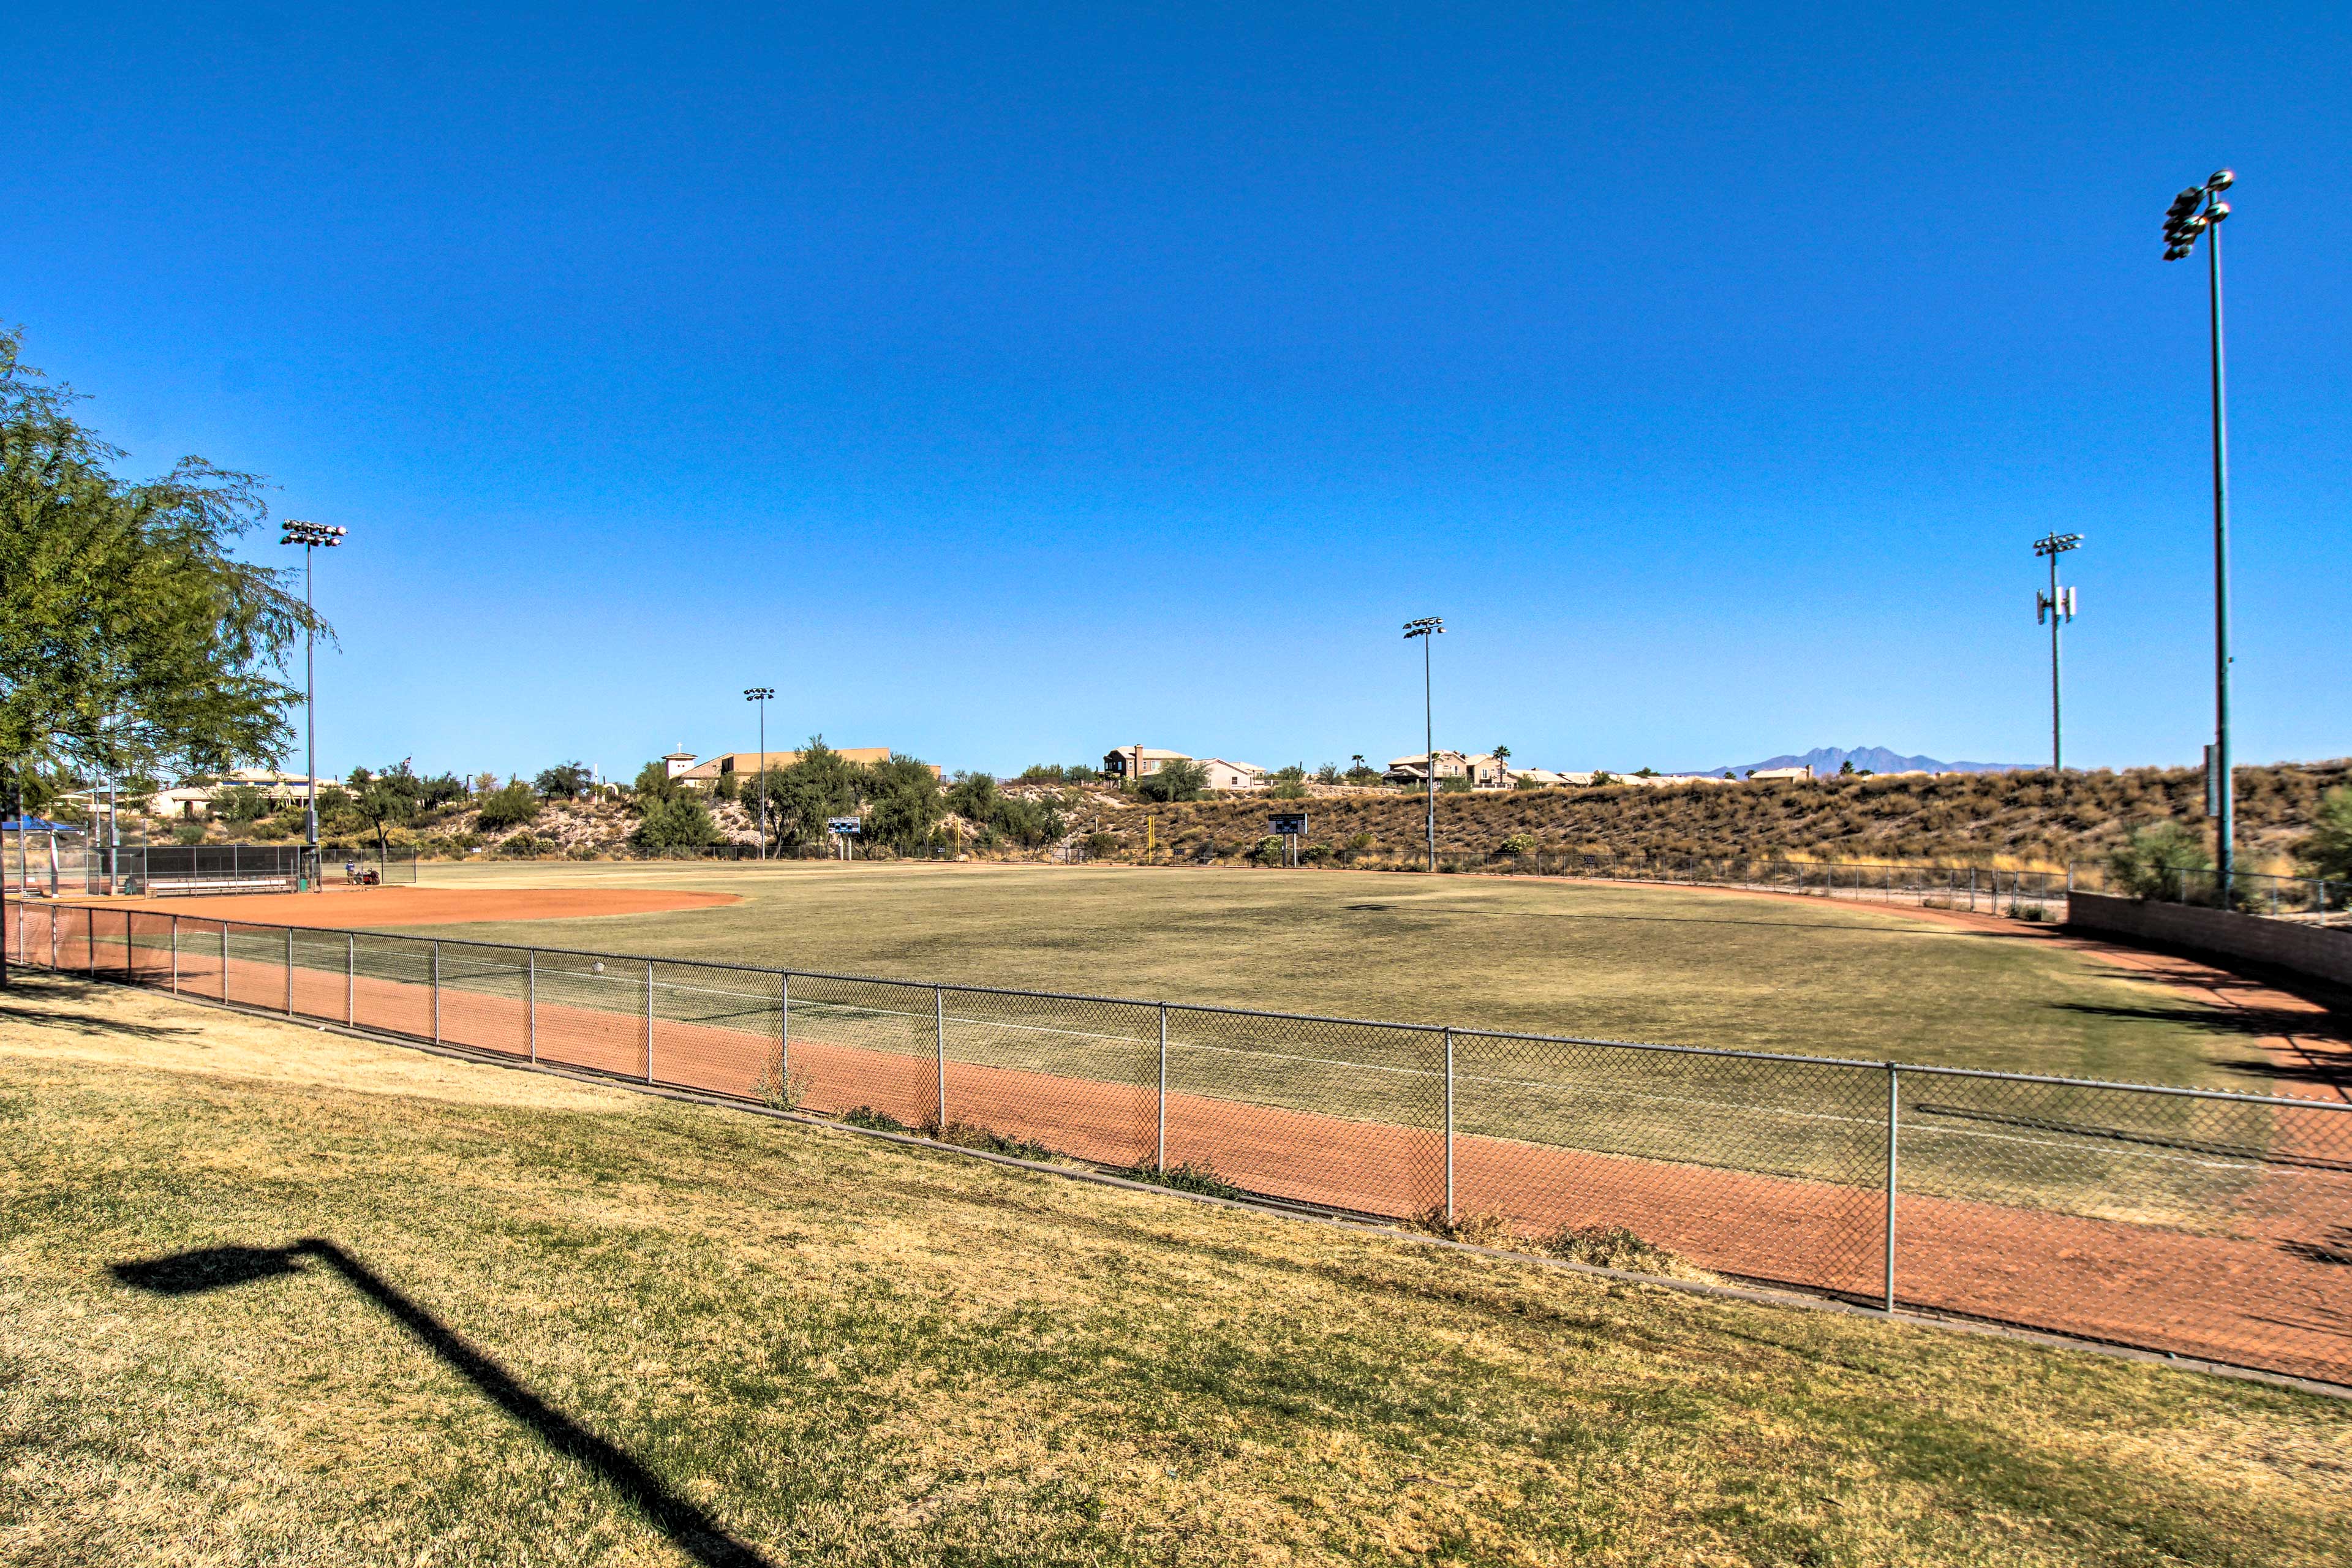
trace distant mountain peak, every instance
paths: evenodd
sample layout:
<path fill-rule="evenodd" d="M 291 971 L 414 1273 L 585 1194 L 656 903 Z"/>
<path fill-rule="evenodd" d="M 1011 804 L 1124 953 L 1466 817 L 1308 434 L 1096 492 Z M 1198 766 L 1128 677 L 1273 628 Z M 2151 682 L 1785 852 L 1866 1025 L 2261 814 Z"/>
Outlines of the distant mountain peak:
<path fill-rule="evenodd" d="M 1857 748 L 1817 747 L 1802 754 L 1783 754 L 1758 762 L 1710 768 L 1703 772 L 1719 776 L 1727 771 L 1740 776 L 1750 771 L 1809 766 L 1817 773 L 1835 774 L 1849 761 L 1856 771 L 1886 773 L 1917 771 L 1934 773 L 1996 773 L 2030 770 L 2041 764 L 2021 763 L 1948 762 L 1923 755 L 1902 755 L 1880 745 Z"/>

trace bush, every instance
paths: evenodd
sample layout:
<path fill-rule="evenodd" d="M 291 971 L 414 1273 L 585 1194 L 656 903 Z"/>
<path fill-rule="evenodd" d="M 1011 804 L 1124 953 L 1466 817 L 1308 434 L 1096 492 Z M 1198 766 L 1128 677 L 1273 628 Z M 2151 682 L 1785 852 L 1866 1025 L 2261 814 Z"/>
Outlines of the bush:
<path fill-rule="evenodd" d="M 1265 866 L 1280 866 L 1286 864 L 1286 855 L 1285 840 L 1279 836 L 1269 835 L 1261 838 L 1251 852 L 1250 858 L 1258 864 Z"/>
<path fill-rule="evenodd" d="M 708 809 L 692 795 L 682 795 L 656 803 L 646 811 L 630 840 L 640 848 L 659 849 L 702 847 L 719 843 L 721 837 Z"/>
<path fill-rule="evenodd" d="M 173 830 L 173 842 L 184 846 L 191 846 L 204 842 L 206 837 L 206 829 L 203 824 L 193 821 L 184 821 L 175 825 Z"/>
<path fill-rule="evenodd" d="M 2128 841 L 2110 853 L 2105 866 L 2115 890 L 2137 899 L 2161 898 L 2178 891 L 2180 871 L 2208 871 L 2212 864 L 2200 835 L 2178 823 L 2163 822 L 2134 830 Z"/>
<path fill-rule="evenodd" d="M 1517 856 L 1532 853 L 1535 849 L 1537 841 L 1532 835 L 1525 832 L 1515 832 L 1503 839 L 1499 847 L 1501 852 L 1507 855 Z"/>
<path fill-rule="evenodd" d="M 2330 880 L 2352 880 L 2352 787 L 2340 786 L 2326 792 L 2315 815 L 2313 832 L 2298 843 L 2296 849 L 2312 876 Z"/>
<path fill-rule="evenodd" d="M 518 833 L 504 840 L 499 847 L 499 852 L 506 855 L 520 857 L 535 857 L 553 847 L 551 843 L 527 833 Z"/>
<path fill-rule="evenodd" d="M 592 784 L 592 772 L 578 761 L 572 761 L 546 769 L 537 775 L 534 785 L 539 794 L 548 798 L 575 798 L 588 794 Z"/>
<path fill-rule="evenodd" d="M 231 788 L 217 797 L 214 812 L 234 826 L 244 826 L 260 820 L 268 812 L 268 803 L 260 791 L 248 785 L 238 785 Z"/>
<path fill-rule="evenodd" d="M 1144 776 L 1135 785 L 1136 793 L 1144 799 L 1158 804 L 1171 804 L 1198 800 L 1207 794 L 1208 778 L 1204 765 L 1189 760 L 1171 761 L 1156 772 Z"/>
<path fill-rule="evenodd" d="M 1118 838 L 1108 832 L 1097 831 L 1087 835 L 1082 845 L 1088 859 L 1106 859 L 1116 854 L 1119 847 Z"/>
<path fill-rule="evenodd" d="M 482 797 L 478 818 L 481 830 L 491 832 L 515 827 L 534 820 L 541 811 L 540 800 L 530 787 L 516 781 Z"/>

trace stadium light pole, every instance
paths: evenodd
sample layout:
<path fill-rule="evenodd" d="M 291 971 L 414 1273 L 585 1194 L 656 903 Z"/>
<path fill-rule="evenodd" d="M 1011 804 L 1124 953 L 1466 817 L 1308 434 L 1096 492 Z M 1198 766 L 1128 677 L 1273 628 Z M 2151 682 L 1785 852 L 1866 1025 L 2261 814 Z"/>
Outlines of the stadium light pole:
<path fill-rule="evenodd" d="M 1433 873 L 1436 870 L 1436 841 L 1434 810 L 1435 770 L 1430 646 L 1434 635 L 1441 635 L 1444 630 L 1441 617 L 1423 617 L 1404 623 L 1403 635 L 1405 639 L 1422 638 L 1424 648 L 1424 700 L 1425 742 L 1424 763 L 1427 814 L 1426 840 L 1428 870 Z"/>
<path fill-rule="evenodd" d="M 306 625 L 305 667 L 306 685 L 306 847 L 314 892 L 324 890 L 319 865 L 319 841 L 316 782 L 314 631 Z M 307 613 L 312 605 L 312 563 L 316 549 L 336 547 L 348 532 L 345 528 L 288 519 L 282 525 L 281 544 L 299 544 L 305 549 L 305 605 Z"/>
<path fill-rule="evenodd" d="M 2232 889 L 2234 822 L 2230 724 L 2230 675 L 2226 395 L 2221 226 L 2232 210 L 2219 195 L 2235 183 L 2232 171 L 2216 170 L 2201 186 L 2186 188 L 2176 196 L 2166 213 L 2164 260 L 2173 261 L 2189 257 L 2200 237 L 2208 240 L 2212 448 L 2213 452 L 2216 737 L 2212 765 L 2212 792 L 2217 839 L 2216 866 L 2225 904 Z"/>
<path fill-rule="evenodd" d="M 2084 538 L 2080 533 L 2052 533 L 2034 542 L 2034 554 L 2048 557 L 2050 583 L 2047 594 L 2037 593 L 2037 625 L 2046 619 L 2051 627 L 2052 651 L 2053 773 L 2063 773 L 2063 742 L 2061 695 L 2061 626 L 2075 616 L 2075 595 L 2074 588 L 2061 589 L 2057 580 L 2059 556 L 2080 546 Z"/>
<path fill-rule="evenodd" d="M 764 714 L 765 703 L 775 696 L 774 689 L 763 687 L 755 687 L 744 690 L 745 699 L 758 705 L 760 745 L 760 860 L 766 859 L 766 842 L 768 816 L 765 786 Z"/>

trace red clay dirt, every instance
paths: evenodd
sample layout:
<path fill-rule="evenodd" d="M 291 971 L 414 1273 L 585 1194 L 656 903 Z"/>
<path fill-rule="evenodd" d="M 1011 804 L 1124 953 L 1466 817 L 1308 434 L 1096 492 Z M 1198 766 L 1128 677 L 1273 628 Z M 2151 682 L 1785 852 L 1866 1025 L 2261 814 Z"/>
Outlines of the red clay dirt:
<path fill-rule="evenodd" d="M 2341 1383 L 2352 1381 L 2352 1171 L 2343 1160 L 2337 1112 L 2316 1106 L 2278 1121 L 2276 1151 L 2336 1156 L 2263 1179 L 2241 1196 L 2223 1236 L 1906 1191 L 1898 1211 L 1899 1299 L 1905 1303 Z M 1884 1194 L 1869 1188 L 1465 1134 L 1454 1141 L 1459 1208 L 1506 1211 L 1523 1228 L 1616 1225 L 1724 1274 L 1870 1298 L 1881 1285 Z M 614 1008 L 568 1005 L 543 973 L 530 1012 L 519 995 L 407 981 L 299 967 L 220 957 L 191 941 L 177 958 L 179 989 L 235 1003 L 724 1094 L 756 1095 L 777 1061 L 773 1034 L 654 1017 L 622 996 Z M 795 1012 L 790 1061 L 808 1105 L 837 1111 L 866 1104 L 912 1125 L 937 1121 L 942 1087 L 948 1117 L 1109 1165 L 1148 1164 L 1156 1150 L 1157 1097 L 1150 1087 L 947 1060 L 943 1073 L 931 1049 L 929 997 L 898 1022 L 906 1047 L 883 1050 L 809 1036 Z M 1236 1184 L 1270 1195 L 1402 1218 L 1428 1210 L 1443 1194 L 1443 1145 L 1431 1131 L 1171 1091 L 1167 1101 L 1167 1163 L 1203 1163 Z M 2021 940 L 2054 941 L 2232 1005 L 2313 1017 L 2313 1029 L 2264 1042 L 2282 1067 L 2309 1068 L 2328 1038 L 2324 1010 L 2214 969 L 1987 917 L 1920 911 Z M 92 967 L 164 985 L 171 959 L 142 924 L 141 946 L 102 934 L 87 954 Z M 2342 1103 L 2326 1074 L 2282 1074 L 2283 1092 Z M 221 899 L 239 917 L 275 899 Z M 642 983 L 618 971 L 595 984 L 631 990 Z M 422 900 L 458 890 L 380 889 Z M 169 900 L 162 910 L 193 915 L 196 900 Z M 79 969 L 82 952 L 60 952 L 61 969 Z M 498 899 L 568 896 L 497 892 Z"/>
<path fill-rule="evenodd" d="M 474 889 L 394 886 L 331 889 L 318 893 L 264 894 L 158 899 L 109 899 L 91 905 L 106 911 L 134 910 L 250 923 L 339 930 L 644 914 L 740 903 L 740 895 L 689 891 L 577 888 L 557 889 Z"/>

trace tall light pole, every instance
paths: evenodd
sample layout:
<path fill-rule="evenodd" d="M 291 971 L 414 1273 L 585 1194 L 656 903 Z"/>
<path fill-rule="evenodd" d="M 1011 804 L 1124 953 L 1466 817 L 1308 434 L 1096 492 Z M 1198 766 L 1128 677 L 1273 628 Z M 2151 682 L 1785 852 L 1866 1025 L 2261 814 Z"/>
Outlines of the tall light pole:
<path fill-rule="evenodd" d="M 2078 533 L 2052 533 L 2034 542 L 2034 554 L 2048 557 L 2050 581 L 2047 594 L 2037 592 L 2037 625 L 2046 619 L 2051 628 L 2053 755 L 2053 773 L 2063 773 L 2063 738 L 2061 692 L 2061 626 L 2075 616 L 2076 593 L 2072 586 L 2062 590 L 2057 580 L 2059 556 L 2080 546 L 2084 537 Z"/>
<path fill-rule="evenodd" d="M 306 844 L 313 890 L 322 890 L 323 881 L 320 869 L 316 780 L 314 632 L 306 625 L 305 668 L 306 681 Z M 341 526 L 321 525 L 299 520 L 287 520 L 282 525 L 281 544 L 300 544 L 305 550 L 305 605 L 308 612 L 312 601 L 312 563 L 315 549 L 337 546 L 348 531 Z"/>
<path fill-rule="evenodd" d="M 765 861 L 768 824 L 765 782 L 764 722 L 764 705 L 776 695 L 772 688 L 755 687 L 744 690 L 746 700 L 758 705 L 760 745 L 760 859 Z"/>
<path fill-rule="evenodd" d="M 2164 260 L 2179 260 L 2191 255 L 2200 236 L 2208 240 L 2214 517 L 2216 736 L 2213 759 L 2216 866 L 2225 904 L 2233 884 L 2233 797 L 2230 731 L 2230 680 L 2226 395 L 2221 226 L 2232 210 L 2219 195 L 2235 183 L 2231 170 L 2216 171 L 2201 186 L 2186 188 L 2175 197 L 2166 215 Z"/>
<path fill-rule="evenodd" d="M 1431 639 L 1444 631 L 1441 617 L 1423 617 L 1404 623 L 1403 636 L 1407 640 L 1421 638 L 1424 646 L 1425 778 L 1427 812 L 1427 858 L 1429 872 L 1436 871 L 1436 842 L 1434 804 L 1436 768 L 1433 747 L 1433 723 L 1431 691 Z"/>

